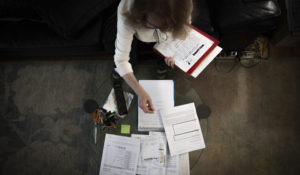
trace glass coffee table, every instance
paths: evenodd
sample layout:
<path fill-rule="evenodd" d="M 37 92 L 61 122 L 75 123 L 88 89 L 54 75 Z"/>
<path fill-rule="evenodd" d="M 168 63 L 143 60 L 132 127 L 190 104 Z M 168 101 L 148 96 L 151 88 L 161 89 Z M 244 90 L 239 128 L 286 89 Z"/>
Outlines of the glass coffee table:
<path fill-rule="evenodd" d="M 199 116 L 199 114 L 203 115 L 203 106 L 205 106 L 202 101 L 198 94 L 194 89 L 191 84 L 189 80 L 190 78 L 184 73 L 177 69 L 169 69 L 166 79 L 174 80 L 175 86 L 175 106 L 189 103 L 194 102 L 195 104 L 198 116 L 200 119 L 200 123 L 204 139 L 206 140 L 207 133 L 207 118 L 203 118 Z M 120 135 L 129 136 L 131 135 L 121 134 L 121 124 L 127 124 L 131 126 L 131 131 L 130 129 L 131 134 L 148 134 L 148 132 L 141 132 L 137 130 L 137 107 L 138 109 L 137 101 L 137 97 L 135 96 L 129 109 L 128 114 L 124 119 L 119 119 L 117 122 L 117 128 L 107 128 L 103 130 L 98 129 L 97 140 L 97 149 L 94 151 L 97 156 L 98 166 L 101 162 L 102 152 L 105 136 L 106 133 Z M 138 80 L 155 80 L 156 72 L 156 68 L 155 64 L 145 64 L 143 65 L 139 65 L 135 68 L 134 72 Z M 189 156 L 190 160 L 190 170 L 196 165 L 204 150 L 205 149 L 190 152 Z M 123 82 L 123 90 L 129 92 L 133 94 L 135 93 Z M 104 104 L 106 99 L 101 99 L 99 104 L 100 106 Z"/>

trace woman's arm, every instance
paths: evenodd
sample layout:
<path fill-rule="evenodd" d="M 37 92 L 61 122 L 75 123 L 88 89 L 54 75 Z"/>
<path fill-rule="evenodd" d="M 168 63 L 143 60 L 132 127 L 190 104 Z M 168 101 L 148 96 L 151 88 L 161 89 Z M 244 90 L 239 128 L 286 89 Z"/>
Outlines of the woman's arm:
<path fill-rule="evenodd" d="M 154 107 L 152 103 L 152 101 L 149 95 L 148 94 L 139 83 L 133 73 L 131 72 L 132 73 L 125 74 L 123 77 L 123 78 L 126 82 L 135 92 L 138 96 L 139 99 L 138 104 L 139 102 L 139 107 L 146 113 L 153 113 L 154 111 Z"/>
<path fill-rule="evenodd" d="M 134 91 L 138 96 L 139 102 L 138 102 L 140 107 L 142 108 L 145 113 L 153 113 L 154 109 L 150 96 L 148 94 L 142 87 L 138 82 L 133 73 L 132 67 L 130 63 L 129 62 L 129 58 L 130 60 L 129 54 L 131 50 L 132 40 L 133 40 L 133 36 L 135 32 L 134 28 L 126 24 L 125 23 L 125 19 L 123 15 L 122 17 L 123 10 L 129 10 L 126 8 L 128 5 L 129 1 L 124 0 L 120 2 L 118 9 L 117 35 L 115 45 L 116 46 L 115 51 L 114 60 L 116 67 L 116 69 L 120 76 L 122 76 L 125 81 Z"/>

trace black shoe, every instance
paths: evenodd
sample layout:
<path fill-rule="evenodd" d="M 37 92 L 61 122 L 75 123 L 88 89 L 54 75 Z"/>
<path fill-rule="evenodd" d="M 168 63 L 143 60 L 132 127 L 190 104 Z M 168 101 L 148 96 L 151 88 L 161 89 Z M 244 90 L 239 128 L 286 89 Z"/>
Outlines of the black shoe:
<path fill-rule="evenodd" d="M 162 70 L 158 69 L 157 70 L 156 78 L 159 79 L 165 79 L 167 74 L 167 69 Z"/>
<path fill-rule="evenodd" d="M 168 67 L 166 63 L 165 63 L 163 59 L 160 59 L 158 62 L 158 67 L 156 72 L 157 74 L 157 78 L 160 79 L 165 79 L 168 71 L 167 72 Z"/>
<path fill-rule="evenodd" d="M 211 113 L 211 111 L 210 107 L 204 104 L 201 104 L 201 105 L 196 108 L 196 109 L 198 116 L 199 119 L 204 119 L 209 117 Z"/>

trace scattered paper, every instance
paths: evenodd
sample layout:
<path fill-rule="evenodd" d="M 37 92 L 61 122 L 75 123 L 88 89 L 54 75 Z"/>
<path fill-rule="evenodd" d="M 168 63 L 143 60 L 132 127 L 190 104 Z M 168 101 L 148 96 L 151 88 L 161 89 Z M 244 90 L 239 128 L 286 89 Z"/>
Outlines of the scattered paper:
<path fill-rule="evenodd" d="M 112 89 L 104 105 L 103 104 L 103 108 L 107 110 L 107 111 L 114 112 L 118 112 L 117 107 L 116 97 L 115 96 L 114 89 Z M 127 110 L 128 110 L 133 99 L 134 95 L 128 92 L 124 92 L 124 96 L 127 108 Z M 121 118 L 125 118 L 126 115 L 119 115 L 119 114 L 117 115 Z"/>
<path fill-rule="evenodd" d="M 150 159 L 146 160 L 143 159 L 142 154 L 143 150 L 142 146 L 143 141 L 147 136 L 148 138 L 148 135 L 134 134 L 132 134 L 131 137 L 139 139 L 141 143 L 140 146 L 140 151 L 138 161 L 137 167 L 136 174 L 141 175 L 148 175 L 148 173 L 151 161 Z"/>
<path fill-rule="evenodd" d="M 179 106 L 161 110 L 160 112 L 166 134 L 171 156 L 189 152 L 196 150 L 205 148 L 205 144 L 200 126 L 194 103 L 191 103 Z"/>
<path fill-rule="evenodd" d="M 154 174 L 159 172 L 163 170 L 165 175 L 179 175 L 179 157 L 178 155 L 172 156 L 169 153 L 169 151 L 167 147 L 167 140 L 166 136 L 164 132 L 152 132 L 152 131 L 148 134 L 153 135 L 157 135 L 161 137 L 161 153 L 163 160 L 163 165 L 161 160 L 160 165 L 162 166 L 157 166 L 158 163 L 153 161 L 151 169 L 153 169 L 152 173 Z"/>
<path fill-rule="evenodd" d="M 137 174 L 142 175 L 158 175 L 156 174 L 163 175 L 167 175 L 166 168 L 167 164 L 166 163 L 166 147 L 167 149 L 166 143 L 166 139 L 163 138 L 164 133 L 155 132 L 153 135 L 152 133 L 149 135 L 144 135 L 132 134 L 132 137 L 138 138 L 141 140 L 141 144 L 139 160 L 137 167 Z M 153 139 L 157 141 L 159 146 L 155 145 L 155 146 L 157 150 L 155 154 L 151 156 L 149 156 L 153 158 L 145 159 L 143 158 L 144 152 L 148 150 L 146 150 L 148 140 L 149 140 Z M 176 174 L 171 174 L 174 175 Z"/>
<path fill-rule="evenodd" d="M 159 151 L 160 147 L 159 137 L 157 136 L 148 136 L 143 139 L 142 146 L 142 154 L 143 160 L 152 159 L 159 159 L 160 155 Z"/>
<path fill-rule="evenodd" d="M 138 108 L 138 130 L 141 131 L 156 131 L 160 130 L 161 131 L 163 130 L 163 126 L 161 118 L 159 115 L 158 111 L 161 109 L 172 107 L 174 106 L 174 81 L 172 80 L 140 80 L 139 82 L 141 85 L 150 96 L 155 109 L 154 113 L 150 114 L 151 113 L 146 113 L 140 108 Z"/>
<path fill-rule="evenodd" d="M 129 175 L 134 175 L 136 174 L 136 170 L 138 159 L 140 148 L 140 140 L 135 138 L 129 137 L 106 134 L 101 163 L 100 168 L 100 175 L 124 174 Z"/>

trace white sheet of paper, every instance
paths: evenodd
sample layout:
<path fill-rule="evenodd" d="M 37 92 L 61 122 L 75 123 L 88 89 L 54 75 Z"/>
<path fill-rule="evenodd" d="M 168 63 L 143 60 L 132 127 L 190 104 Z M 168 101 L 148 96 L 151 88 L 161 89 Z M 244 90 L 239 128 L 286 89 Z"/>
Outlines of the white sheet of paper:
<path fill-rule="evenodd" d="M 190 171 L 189 160 L 189 153 L 182 153 L 184 154 L 180 154 L 179 157 L 179 175 L 190 175 Z"/>
<path fill-rule="evenodd" d="M 143 160 L 150 159 L 159 159 L 160 157 L 159 148 L 160 150 L 160 142 L 158 137 L 156 136 L 149 136 L 145 138 L 144 138 L 142 143 L 141 143 L 143 148 L 142 153 Z"/>
<path fill-rule="evenodd" d="M 167 147 L 167 140 L 166 136 L 164 132 L 149 132 L 149 135 L 160 135 L 162 139 L 163 149 L 165 149 L 164 153 L 165 155 L 165 167 L 164 171 L 166 172 L 166 175 L 179 175 L 180 169 L 179 171 L 180 165 L 179 166 L 180 156 L 177 155 L 173 156 L 170 155 L 168 150 Z M 153 173 L 157 172 L 158 171 L 153 171 Z M 187 163 L 183 162 L 181 163 L 185 164 Z M 185 171 L 185 168 L 184 170 L 181 171 Z"/>
<path fill-rule="evenodd" d="M 204 54 L 214 43 L 214 41 L 210 39 L 193 29 L 191 29 L 188 36 L 184 40 L 178 39 L 172 40 L 168 40 L 155 45 L 154 47 L 165 56 L 171 56 L 174 58 L 176 66 L 177 66 L 185 72 L 187 72 Z"/>
<path fill-rule="evenodd" d="M 155 132 L 151 131 L 150 130 L 149 135 L 153 137 L 153 136 L 157 136 L 155 137 L 159 138 L 159 155 L 160 155 L 159 159 L 159 163 L 164 166 L 166 166 L 167 152 L 167 141 L 166 136 L 164 132 Z"/>
<path fill-rule="evenodd" d="M 189 152 L 196 150 L 205 148 L 205 144 L 196 111 L 194 103 L 190 103 L 184 105 L 173 107 L 166 109 L 161 110 L 160 112 L 162 119 L 167 138 L 171 156 Z"/>
<path fill-rule="evenodd" d="M 138 130 L 141 131 L 148 131 L 163 130 L 163 125 L 160 117 L 158 111 L 161 109 L 172 107 L 174 106 L 174 81 L 172 80 L 139 80 L 140 85 L 141 85 L 150 96 L 155 109 L 155 112 L 152 114 L 148 113 L 144 113 L 144 111 L 140 108 L 138 108 Z"/>
<path fill-rule="evenodd" d="M 141 140 L 141 144 L 140 153 L 139 159 L 137 167 L 137 174 L 142 175 L 158 175 L 156 174 L 164 175 L 166 171 L 166 166 L 165 162 L 166 156 L 166 148 L 167 150 L 165 134 L 163 132 L 164 138 L 163 137 L 161 133 L 155 132 L 155 134 L 146 135 L 132 134 L 131 137 L 138 138 Z M 143 159 L 143 153 L 148 146 L 152 147 L 152 148 L 149 148 L 153 151 L 154 148 L 157 149 L 159 157 L 151 155 L 150 157 L 157 157 L 155 158 Z M 149 143 L 149 140 L 157 140 L 154 142 L 157 142 L 159 146 L 158 148 L 156 144 L 153 148 Z"/>
<path fill-rule="evenodd" d="M 218 46 L 216 46 L 214 50 L 209 54 L 207 56 L 199 66 L 193 71 L 191 75 L 195 78 L 206 68 L 209 64 L 222 50 L 222 48 Z"/>
<path fill-rule="evenodd" d="M 131 134 L 131 137 L 135 138 L 140 139 L 141 144 L 140 145 L 140 152 L 139 156 L 138 161 L 136 172 L 136 174 L 141 175 L 147 175 L 149 170 L 150 166 L 152 160 L 143 160 L 143 155 L 142 157 L 143 153 L 142 155 L 143 149 L 142 144 L 144 139 L 150 135 L 133 134 Z"/>
<path fill-rule="evenodd" d="M 104 175 L 122 174 L 131 175 L 135 175 L 136 173 L 136 169 L 138 161 L 138 158 L 140 150 L 140 140 L 136 138 L 127 137 L 123 136 L 119 136 L 110 134 L 106 134 L 102 157 L 101 162 L 99 175 Z"/>
<path fill-rule="evenodd" d="M 150 131 L 149 134 L 150 135 L 132 134 L 131 137 L 132 137 L 140 139 L 142 144 L 144 138 L 154 136 L 158 136 L 162 139 L 160 139 L 161 146 L 160 151 L 161 149 L 162 158 L 158 159 L 144 160 L 142 158 L 142 154 L 139 155 L 139 159 L 137 167 L 137 171 L 136 174 L 143 175 L 158 175 L 156 174 L 163 175 L 188 175 L 190 174 L 189 165 L 189 157 L 188 153 L 172 156 L 170 155 L 168 150 L 167 149 L 167 141 L 166 136 L 164 132 L 156 132 Z M 140 149 L 142 153 L 142 145 Z"/>
<path fill-rule="evenodd" d="M 179 175 L 179 157 L 178 155 L 172 156 L 168 155 L 167 160 L 167 166 L 166 164 L 167 170 L 166 169 L 167 175 Z"/>
<path fill-rule="evenodd" d="M 166 162 L 165 164 L 166 158 L 166 148 L 167 150 L 166 143 L 167 143 L 166 140 L 165 134 L 162 132 L 151 132 L 148 134 L 152 137 L 154 137 L 159 138 L 160 146 L 160 154 L 162 154 L 160 158 L 158 159 L 152 159 L 149 170 L 148 175 L 155 175 L 159 174 L 160 175 L 167 175 L 166 166 Z"/>

